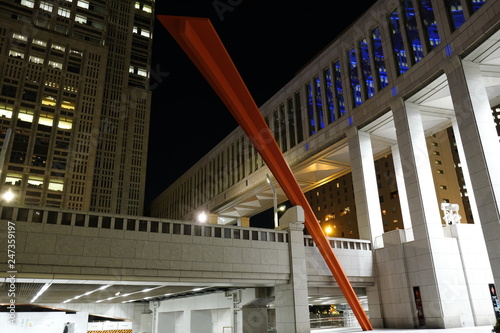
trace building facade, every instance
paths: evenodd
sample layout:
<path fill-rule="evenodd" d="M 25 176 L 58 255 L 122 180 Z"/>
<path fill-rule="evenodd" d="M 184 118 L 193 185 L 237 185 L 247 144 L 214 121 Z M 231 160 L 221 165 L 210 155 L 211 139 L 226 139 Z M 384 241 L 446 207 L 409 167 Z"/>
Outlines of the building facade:
<path fill-rule="evenodd" d="M 317 199 L 320 187 L 333 185 L 324 199 L 333 194 L 333 213 L 327 219 L 347 218 L 345 238 L 356 222 L 359 239 L 371 241 L 374 252 L 375 285 L 367 291 L 370 319 L 376 327 L 420 328 L 444 328 L 490 324 L 495 314 L 491 301 L 491 286 L 500 284 L 500 253 L 498 246 L 500 231 L 500 175 L 497 158 L 500 145 L 493 115 L 500 101 L 499 59 L 500 3 L 496 1 L 380 0 L 312 60 L 285 86 L 259 108 L 304 193 L 311 193 L 309 200 L 330 214 L 329 204 Z M 273 199 L 282 202 L 286 200 L 275 179 L 272 186 L 265 182 L 269 171 L 240 129 L 236 129 L 154 201 L 152 211 L 156 216 L 195 221 L 197 213 L 204 211 L 219 217 L 218 222 L 240 223 L 243 219 L 273 207 Z M 385 228 L 384 219 L 395 205 L 384 206 L 388 200 L 399 201 L 400 217 L 391 216 L 393 228 Z M 379 187 L 377 174 L 385 176 L 386 185 Z M 474 266 L 480 261 L 482 267 L 476 272 Z M 392 155 L 392 168 L 387 158 Z"/>
<path fill-rule="evenodd" d="M 16 203 L 70 209 L 129 214 L 142 214 L 143 210 L 145 174 L 151 95 L 149 88 L 150 55 L 152 39 L 154 1 L 93 1 L 81 0 L 55 1 L 23 0 L 22 1 L 0 1 L 0 12 L 2 23 L 0 30 L 0 129 L 2 146 L 0 192 L 12 191 Z"/>

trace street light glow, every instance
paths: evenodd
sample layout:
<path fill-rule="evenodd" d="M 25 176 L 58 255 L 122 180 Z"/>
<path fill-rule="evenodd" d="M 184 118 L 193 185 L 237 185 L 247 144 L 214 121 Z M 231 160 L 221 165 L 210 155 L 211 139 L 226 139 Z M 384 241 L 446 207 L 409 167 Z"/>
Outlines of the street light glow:
<path fill-rule="evenodd" d="M 9 202 L 13 200 L 14 198 L 14 194 L 10 188 L 5 192 L 3 193 L 2 198 L 7 202 Z"/>
<path fill-rule="evenodd" d="M 198 221 L 201 223 L 205 223 L 207 220 L 207 214 L 205 212 L 201 212 L 198 216 Z"/>

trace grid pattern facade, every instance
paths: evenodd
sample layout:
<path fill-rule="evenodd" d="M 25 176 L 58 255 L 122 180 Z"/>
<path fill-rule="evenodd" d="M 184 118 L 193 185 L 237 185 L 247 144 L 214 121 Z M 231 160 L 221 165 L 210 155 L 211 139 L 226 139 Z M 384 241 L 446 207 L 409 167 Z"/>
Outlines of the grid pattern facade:
<path fill-rule="evenodd" d="M 12 190 L 18 203 L 63 208 L 129 214 L 142 214 L 144 191 L 146 156 L 150 105 L 149 78 L 150 59 L 146 55 L 151 51 L 154 1 L 130 1 L 70 0 L 62 1 L 16 0 L 0 2 L 0 15 L 2 22 L 0 33 L 0 141 L 2 145 L 0 191 Z"/>

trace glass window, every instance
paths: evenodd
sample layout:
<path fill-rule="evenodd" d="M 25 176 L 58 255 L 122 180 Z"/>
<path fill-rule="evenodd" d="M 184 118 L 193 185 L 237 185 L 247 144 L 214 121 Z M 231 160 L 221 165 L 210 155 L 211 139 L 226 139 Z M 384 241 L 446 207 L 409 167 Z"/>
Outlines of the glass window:
<path fill-rule="evenodd" d="M 296 134 L 295 129 L 296 124 L 295 117 L 293 101 L 292 97 L 287 100 L 288 123 L 289 125 L 289 137 L 290 147 L 294 147 L 296 145 L 296 141 L 295 134 Z"/>
<path fill-rule="evenodd" d="M 77 2 L 77 6 L 83 8 L 88 9 L 89 7 L 89 2 L 87 1 L 82 0 L 78 0 Z"/>
<path fill-rule="evenodd" d="M 87 22 L 87 17 L 86 17 L 82 15 L 75 15 L 75 21 L 79 23 L 86 24 Z"/>
<path fill-rule="evenodd" d="M 362 98 L 361 89 L 358 71 L 358 67 L 357 62 L 355 49 L 351 49 L 348 53 L 350 78 L 351 85 L 354 101 L 354 105 L 357 106 L 361 104 L 362 104 Z"/>
<path fill-rule="evenodd" d="M 420 38 L 415 14 L 415 10 L 413 4 L 413 0 L 403 0 L 403 7 L 405 15 L 405 20 L 406 32 L 408 40 L 411 46 L 411 51 L 413 58 L 413 64 L 418 62 L 424 57 L 422 45 Z"/>
<path fill-rule="evenodd" d="M 403 42 L 400 25 L 399 16 L 396 10 L 390 14 L 389 19 L 389 23 L 391 31 L 392 43 L 393 51 L 397 61 L 396 62 L 398 66 L 399 70 L 399 74 L 405 73 L 408 69 L 408 65 L 406 53 Z"/>
<path fill-rule="evenodd" d="M 476 11 L 484 5 L 486 1 L 484 0 L 471 0 L 472 4 L 472 8 L 474 12 Z"/>
<path fill-rule="evenodd" d="M 314 88 L 315 92 L 316 117 L 319 128 L 317 129 L 321 129 L 324 128 L 325 124 L 324 120 L 323 111 L 322 95 L 321 90 L 321 81 L 319 76 L 315 78 L 315 84 Z"/>
<path fill-rule="evenodd" d="M 346 113 L 342 84 L 341 71 L 340 62 L 338 61 L 334 64 L 335 80 L 335 92 L 339 107 L 340 116 L 342 116 Z"/>
<path fill-rule="evenodd" d="M 31 8 L 34 8 L 34 1 L 32 0 L 21 0 L 21 5 Z"/>
<path fill-rule="evenodd" d="M 361 62 L 362 75 L 364 80 L 368 98 L 372 97 L 375 93 L 375 89 L 374 82 L 371 69 L 370 57 L 367 39 L 363 39 L 359 44 L 361 55 Z"/>
<path fill-rule="evenodd" d="M 372 31 L 373 55 L 375 64 L 375 68 L 377 72 L 377 79 L 381 89 L 388 85 L 388 79 L 383 50 L 380 32 L 378 27 Z"/>
<path fill-rule="evenodd" d="M 316 133 L 316 128 L 314 114 L 313 97 L 312 86 L 309 82 L 306 86 L 307 106 L 307 112 L 309 128 L 309 135 L 312 135 Z"/>
<path fill-rule="evenodd" d="M 440 44 L 440 40 L 437 26 L 431 0 L 420 0 L 420 10 L 424 31 L 429 46 L 432 51 L 436 46 Z"/>
<path fill-rule="evenodd" d="M 300 92 L 296 92 L 298 93 L 295 93 L 295 116 L 297 127 L 297 143 L 299 143 L 303 141 L 303 137 L 302 118 L 302 114 L 301 99 Z"/>
<path fill-rule="evenodd" d="M 335 111 L 333 95 L 333 85 L 331 73 L 330 68 L 324 70 L 323 74 L 325 85 L 325 92 L 328 111 L 328 122 L 331 123 L 335 121 L 336 119 L 335 115 Z"/>
<path fill-rule="evenodd" d="M 58 15 L 61 16 L 69 18 L 71 14 L 70 10 L 65 8 L 60 8 L 62 7 L 58 8 Z"/>
<path fill-rule="evenodd" d="M 281 147 L 282 151 L 285 152 L 287 151 L 287 145 L 286 126 L 285 106 L 286 105 L 282 104 L 281 104 L 279 108 L 279 115 L 280 127 Z"/>
<path fill-rule="evenodd" d="M 447 0 L 446 3 L 447 7 L 452 23 L 452 27 L 453 29 L 457 29 L 465 22 L 465 18 L 461 2 L 461 0 Z"/>
<path fill-rule="evenodd" d="M 53 8 L 53 5 L 47 2 L 41 1 L 39 7 L 41 9 L 45 11 L 52 12 Z"/>

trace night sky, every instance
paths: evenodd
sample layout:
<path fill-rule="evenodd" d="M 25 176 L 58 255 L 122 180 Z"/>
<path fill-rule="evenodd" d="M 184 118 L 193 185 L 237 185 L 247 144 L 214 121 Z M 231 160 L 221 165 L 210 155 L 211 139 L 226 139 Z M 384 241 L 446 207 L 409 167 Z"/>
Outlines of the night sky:
<path fill-rule="evenodd" d="M 156 15 L 171 15 L 209 18 L 233 60 L 259 107 L 295 76 L 295 74 L 368 8 L 376 0 L 361 0 L 341 2 L 336 0 L 171 0 L 156 0 Z M 153 92 L 148 157 L 148 165 L 146 189 L 146 211 L 150 202 L 237 127 L 236 121 L 204 78 L 163 26 L 156 20 L 153 35 L 153 44 L 151 86 Z"/>

